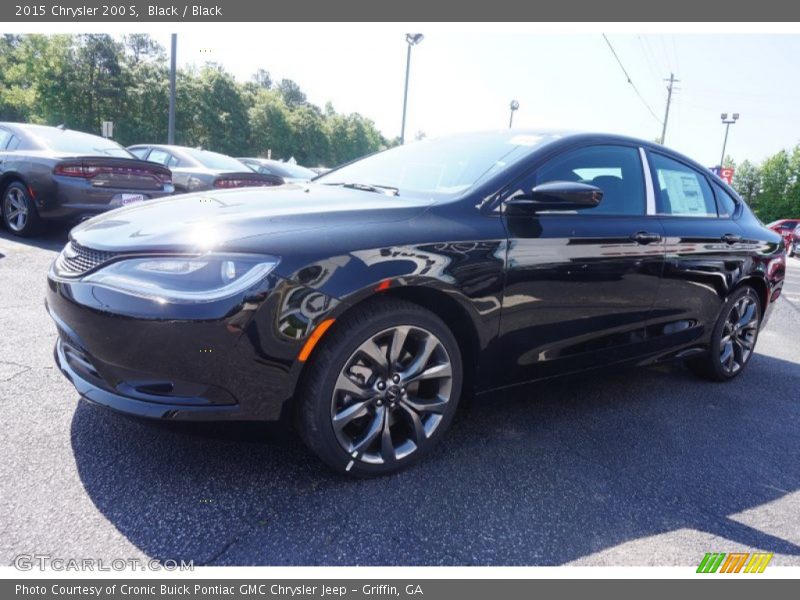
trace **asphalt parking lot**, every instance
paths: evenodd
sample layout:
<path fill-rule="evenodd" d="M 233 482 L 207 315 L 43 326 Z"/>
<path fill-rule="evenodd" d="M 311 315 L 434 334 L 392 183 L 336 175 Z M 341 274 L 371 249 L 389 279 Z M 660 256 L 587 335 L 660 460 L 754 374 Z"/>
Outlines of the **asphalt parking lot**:
<path fill-rule="evenodd" d="M 293 438 L 271 425 L 207 425 L 153 423 L 120 416 L 83 403 L 52 363 L 55 329 L 42 306 L 46 269 L 66 238 L 65 231 L 53 231 L 43 240 L 22 243 L 0 232 L 0 453 L 0 564 L 8 564 L 21 552 L 63 557 L 193 559 L 196 565 L 307 564 L 696 565 L 706 552 L 773 551 L 773 565 L 800 564 L 800 260 L 790 259 L 784 292 L 746 373 L 732 384 L 713 384 L 694 378 L 682 365 L 602 373 L 541 383 L 479 401 L 461 411 L 445 442 L 423 464 L 390 478 L 356 482 L 332 474 Z"/>

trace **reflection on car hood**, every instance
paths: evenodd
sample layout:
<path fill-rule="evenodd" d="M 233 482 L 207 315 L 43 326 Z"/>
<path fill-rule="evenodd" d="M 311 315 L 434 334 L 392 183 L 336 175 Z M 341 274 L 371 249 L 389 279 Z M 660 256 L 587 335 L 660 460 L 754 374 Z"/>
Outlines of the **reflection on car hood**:
<path fill-rule="evenodd" d="M 213 249 L 235 249 L 237 241 L 258 236 L 269 237 L 337 227 L 350 227 L 384 221 L 397 221 L 412 218 L 432 204 L 434 200 L 401 197 L 316 184 L 302 184 L 203 192 L 152 200 L 111 211 L 90 219 L 72 230 L 70 237 L 82 246 L 107 251 L 201 251 Z"/>

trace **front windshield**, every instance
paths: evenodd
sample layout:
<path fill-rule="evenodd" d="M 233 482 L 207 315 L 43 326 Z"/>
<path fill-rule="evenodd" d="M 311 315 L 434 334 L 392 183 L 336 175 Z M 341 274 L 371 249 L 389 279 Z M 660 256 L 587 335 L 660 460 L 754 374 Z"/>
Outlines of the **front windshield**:
<path fill-rule="evenodd" d="M 315 183 L 332 185 L 355 184 L 385 188 L 395 188 L 400 196 L 406 193 L 417 195 L 455 196 L 469 189 L 481 180 L 498 173 L 528 154 L 532 149 L 554 139 L 549 135 L 522 135 L 513 132 L 466 134 L 414 142 L 372 155 L 316 178 Z"/>
<path fill-rule="evenodd" d="M 102 137 L 71 130 L 52 127 L 30 125 L 27 130 L 42 144 L 53 151 L 85 156 L 108 156 L 124 158 L 134 158 L 131 154 L 121 146 L 112 141 Z"/>
<path fill-rule="evenodd" d="M 215 170 L 226 171 L 250 171 L 248 167 L 238 160 L 229 156 L 210 151 L 188 148 L 183 149 L 190 156 L 207 168 Z"/>

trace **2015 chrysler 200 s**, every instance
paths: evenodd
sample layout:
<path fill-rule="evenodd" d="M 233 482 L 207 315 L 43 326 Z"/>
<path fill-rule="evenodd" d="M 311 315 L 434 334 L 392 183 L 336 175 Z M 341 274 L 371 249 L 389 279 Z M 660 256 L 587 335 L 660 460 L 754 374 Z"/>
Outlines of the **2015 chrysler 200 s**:
<path fill-rule="evenodd" d="M 444 436 L 463 391 L 482 392 L 593 367 L 683 359 L 698 373 L 722 382 L 738 376 L 749 362 L 760 330 L 780 292 L 786 264 L 781 236 L 763 227 L 732 189 L 692 160 L 652 143 L 611 135 L 502 132 L 464 135 L 417 142 L 363 158 L 303 185 L 205 192 L 118 209 L 79 225 L 50 271 L 47 304 L 60 332 L 55 352 L 57 363 L 85 399 L 126 413 L 168 419 L 293 419 L 306 443 L 332 468 L 362 477 L 391 472 L 420 459 Z"/>

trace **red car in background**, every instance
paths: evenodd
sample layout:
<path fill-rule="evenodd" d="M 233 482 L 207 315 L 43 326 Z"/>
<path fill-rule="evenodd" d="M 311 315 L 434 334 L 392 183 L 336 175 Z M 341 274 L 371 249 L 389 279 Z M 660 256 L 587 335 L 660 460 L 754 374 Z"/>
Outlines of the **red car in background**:
<path fill-rule="evenodd" d="M 800 250 L 800 233 L 796 230 L 800 224 L 800 219 L 781 219 L 768 224 L 767 227 L 780 234 L 783 238 L 786 245 L 787 254 L 792 255 L 797 255 Z"/>

